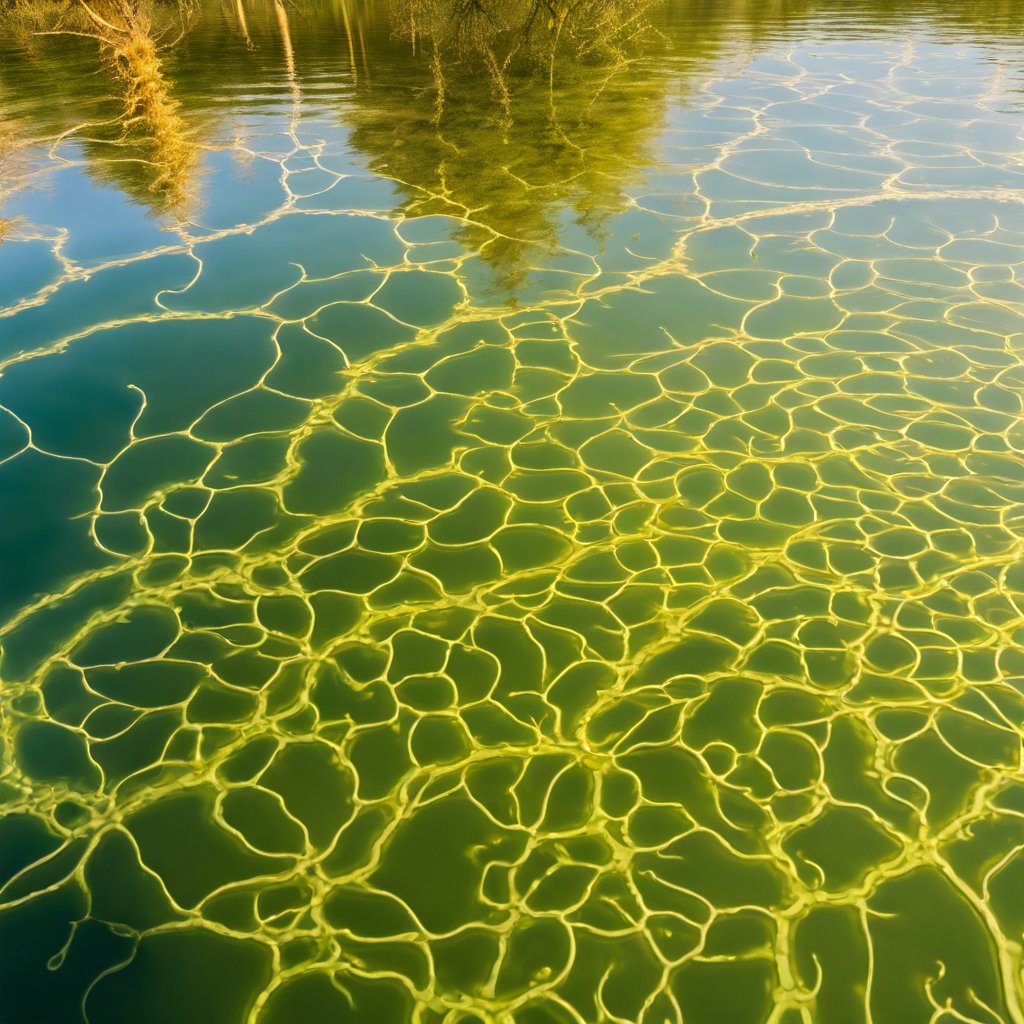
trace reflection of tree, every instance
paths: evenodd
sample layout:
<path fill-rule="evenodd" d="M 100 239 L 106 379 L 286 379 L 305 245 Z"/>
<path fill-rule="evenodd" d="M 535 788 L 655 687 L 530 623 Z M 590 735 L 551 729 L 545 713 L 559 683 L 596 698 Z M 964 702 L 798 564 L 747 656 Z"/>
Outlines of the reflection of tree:
<path fill-rule="evenodd" d="M 524 70 L 514 74 L 507 113 L 496 103 L 475 61 L 454 59 L 444 67 L 445 104 L 439 114 L 431 101 L 431 62 L 390 46 L 387 51 L 370 57 L 387 65 L 388 86 L 357 91 L 351 142 L 370 157 L 373 170 L 401 181 L 409 213 L 443 213 L 472 219 L 463 239 L 469 248 L 479 250 L 497 274 L 499 290 L 513 290 L 526 271 L 531 246 L 548 246 L 554 242 L 560 210 L 567 205 L 592 233 L 626 202 L 624 184 L 633 170 L 646 161 L 648 148 L 662 117 L 667 81 L 638 65 L 628 72 L 620 66 L 559 63 L 552 79 Z M 410 96 L 423 96 L 422 101 L 410 103 Z"/>
<path fill-rule="evenodd" d="M 445 60 L 454 54 L 473 62 L 490 76 L 507 116 L 512 99 L 509 74 L 517 65 L 544 65 L 552 76 L 559 61 L 601 59 L 620 64 L 625 58 L 625 47 L 644 31 L 643 15 L 653 0 L 443 0 L 393 0 L 391 7 L 393 22 L 399 35 L 414 46 L 425 44 L 431 53 L 439 110 L 445 97 Z"/>
<path fill-rule="evenodd" d="M 636 33 L 642 16 L 653 0 L 471 0 L 392 0 L 392 14 L 401 34 L 411 40 L 422 38 L 440 48 L 491 55 L 506 67 L 516 58 L 547 53 L 564 47 L 577 57 L 602 51 L 618 53 L 622 44 Z"/>
<path fill-rule="evenodd" d="M 21 58 L 38 61 L 51 56 L 56 47 L 81 58 L 80 38 L 85 38 L 95 43 L 116 84 L 115 97 L 119 108 L 114 116 L 100 114 L 90 126 L 89 149 L 119 147 L 109 160 L 97 159 L 93 165 L 94 173 L 131 193 L 147 192 L 146 203 L 162 210 L 181 213 L 190 196 L 199 155 L 164 73 L 161 42 L 176 26 L 181 33 L 191 5 L 184 0 L 56 0 L 36 6 L 23 0 L 7 0 L 4 23 L 12 25 L 23 43 Z M 69 77 L 62 73 L 54 82 L 48 73 L 44 80 L 47 89 Z M 55 124 L 53 134 L 65 133 L 72 124 Z M 47 48 L 40 45 L 44 36 L 52 40 Z M 41 80 L 32 79 L 37 89 Z"/>
<path fill-rule="evenodd" d="M 150 172 L 150 188 L 158 197 L 159 206 L 181 214 L 188 202 L 197 161 L 198 152 L 168 85 L 157 45 L 158 31 L 154 24 L 154 9 L 142 0 L 110 0 L 103 16 L 104 26 L 97 26 L 97 35 L 121 85 L 124 108 L 122 123 L 127 135 L 138 137 L 146 154 Z"/>
<path fill-rule="evenodd" d="M 661 119 L 668 90 L 684 88 L 688 74 L 706 74 L 709 64 L 730 49 L 746 52 L 761 47 L 798 23 L 827 33 L 830 21 L 878 27 L 924 17 L 930 27 L 980 35 L 1016 33 L 1024 26 L 1024 5 L 1008 0 L 923 0 L 902 6 L 887 0 L 662 0 L 656 3 L 537 3 L 533 0 L 392 0 L 406 54 L 378 36 L 370 60 L 385 66 L 389 87 L 357 90 L 352 143 L 371 156 L 373 168 L 404 183 L 408 212 L 467 213 L 483 228 L 467 227 L 463 239 L 496 269 L 498 291 L 514 292 L 530 261 L 530 247 L 553 242 L 561 209 L 568 207 L 593 235 L 627 202 L 624 187 L 632 171 L 648 162 L 648 150 Z M 610 61 L 580 61 L 579 54 L 597 36 L 608 41 Z M 634 31 L 639 11 L 645 11 L 649 27 L 631 50 L 615 47 Z M 579 12 L 581 23 L 566 22 L 565 46 L 559 47 L 557 18 L 570 8 Z M 442 89 L 444 104 L 432 105 L 426 99 Z M 494 70 L 486 64 L 496 60 L 501 69 L 496 87 Z"/>
<path fill-rule="evenodd" d="M 921 0 L 904 6 L 881 0 L 655 0 L 646 17 L 653 27 L 629 53 L 631 62 L 579 59 L 597 37 L 621 41 L 626 36 L 569 26 L 553 48 L 551 15 L 574 5 L 558 0 L 533 25 L 543 59 L 515 59 L 502 74 L 509 108 L 503 112 L 495 77 L 453 29 L 431 29 L 429 12 L 444 14 L 452 0 L 357 0 L 290 0 L 286 5 L 296 60 L 295 87 L 316 80 L 307 95 L 345 104 L 354 146 L 368 157 L 373 169 L 399 180 L 407 211 L 469 215 L 465 244 L 482 251 L 497 275 L 498 290 L 513 290 L 530 262 L 530 246 L 551 244 L 565 207 L 593 234 L 625 201 L 624 186 L 632 170 L 644 162 L 666 105 L 665 97 L 688 69 L 703 69 L 729 46 L 756 46 L 797 22 L 825 27 L 835 18 L 881 28 L 911 17 L 953 31 L 984 37 L 1024 32 L 1024 6 L 1017 0 Z M 78 137 L 93 172 L 155 210 L 181 210 L 196 188 L 198 128 L 205 136 L 238 112 L 222 97 L 250 94 L 253 82 L 267 87 L 268 96 L 286 83 L 274 0 L 196 0 L 196 26 L 177 46 L 168 45 L 181 29 L 176 0 L 92 0 L 91 8 L 120 30 L 102 39 L 35 34 L 82 0 L 0 0 L 0 85 L 5 101 L 3 124 L 21 123 L 24 138 L 49 139 L 88 123 Z M 503 67 L 524 32 L 520 16 L 534 7 L 519 0 L 480 0 L 500 30 L 488 43 Z M 438 112 L 434 41 L 439 44 L 445 102 Z M 600 6 L 603 11 L 633 12 L 647 6 L 641 1 Z M 412 5 L 425 12 L 411 32 L 408 17 Z M 95 74 L 98 52 L 114 73 Z M 394 32 L 395 16 L 404 17 L 405 37 Z M 596 0 L 580 0 L 593 21 Z M 322 87 L 330 79 L 338 84 L 333 96 Z"/>
<path fill-rule="evenodd" d="M 14 189 L 14 183 L 18 177 L 12 166 L 14 155 L 19 148 L 18 129 L 12 117 L 0 118 L 0 207 L 4 204 Z M 11 220 L 0 215 L 0 242 L 1 244 L 11 228 Z M 0 110 L 4 109 L 3 97 L 0 93 Z"/>

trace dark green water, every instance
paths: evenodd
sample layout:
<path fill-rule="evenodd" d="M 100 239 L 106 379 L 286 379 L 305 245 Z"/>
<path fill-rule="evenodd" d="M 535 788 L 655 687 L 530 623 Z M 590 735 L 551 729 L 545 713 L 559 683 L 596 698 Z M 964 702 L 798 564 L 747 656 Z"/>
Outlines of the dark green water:
<path fill-rule="evenodd" d="M 453 65 L 439 116 L 429 63 L 394 38 L 383 4 L 210 2 L 192 32 L 162 57 L 181 120 L 122 137 L 122 100 L 90 41 L 6 33 L 0 51 L 3 148 L 0 277 L 0 593 L 3 757 L 0 791 L 0 1023 L 30 1024 L 1024 1024 L 1024 11 L 1019 4 L 665 2 L 628 69 L 581 65 L 513 78 L 507 117 L 485 73 Z"/>

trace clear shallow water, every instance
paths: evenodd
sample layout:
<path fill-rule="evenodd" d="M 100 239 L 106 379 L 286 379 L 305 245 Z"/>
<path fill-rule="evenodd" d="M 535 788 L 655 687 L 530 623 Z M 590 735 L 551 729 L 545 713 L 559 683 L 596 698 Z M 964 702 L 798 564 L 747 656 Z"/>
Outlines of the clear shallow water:
<path fill-rule="evenodd" d="M 1021 729 L 1024 722 L 1022 147 L 1021 47 L 1016 6 L 667 4 L 651 16 L 659 34 L 630 69 L 560 68 L 554 84 L 517 79 L 509 121 L 479 73 L 453 67 L 437 125 L 429 66 L 392 39 L 384 8 L 322 3 L 293 10 L 254 1 L 212 6 L 164 65 L 189 135 L 119 142 L 118 98 L 88 45 L 8 38 L 0 66 L 9 148 L 0 268 L 4 741 L 0 930 L 3 1022 L 417 1023 L 1024 1022 Z"/>

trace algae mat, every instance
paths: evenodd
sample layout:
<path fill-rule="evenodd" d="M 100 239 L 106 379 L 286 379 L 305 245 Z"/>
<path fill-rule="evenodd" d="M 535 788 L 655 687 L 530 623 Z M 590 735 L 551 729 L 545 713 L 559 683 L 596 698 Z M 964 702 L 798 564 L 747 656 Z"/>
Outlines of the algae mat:
<path fill-rule="evenodd" d="M 117 89 L 88 40 L 8 34 L 0 47 L 5 163 L 0 279 L 3 748 L 0 835 L 0 1020 L 7 1024 L 604 1024 L 1022 1024 L 1024 1020 L 1024 461 L 1024 28 L 1017 4 L 663 3 L 627 67 L 585 62 L 516 77 L 505 105 L 473 63 L 446 69 L 442 105 L 431 63 L 395 39 L 380 3 L 206 3 L 197 26 L 162 58 L 179 118 L 125 134 Z"/>

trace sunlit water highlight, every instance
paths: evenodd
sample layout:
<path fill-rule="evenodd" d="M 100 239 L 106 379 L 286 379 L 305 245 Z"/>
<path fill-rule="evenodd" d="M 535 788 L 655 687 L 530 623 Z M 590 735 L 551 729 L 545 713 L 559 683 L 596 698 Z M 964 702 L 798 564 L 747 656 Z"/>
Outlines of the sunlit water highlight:
<path fill-rule="evenodd" d="M 450 67 L 440 110 L 429 63 L 396 40 L 380 4 L 210 2 L 194 31 L 163 57 L 182 138 L 123 137 L 114 82 L 98 73 L 91 42 L 10 36 L 0 50 L 5 205 L 0 212 L 0 463 L 4 760 L 0 833 L 0 1020 L 6 1024 L 329 1024 L 756 1024 L 1024 1024 L 1024 652 L 1024 188 L 1021 17 L 1016 5 L 706 4 L 673 0 L 654 10 L 649 42 L 631 67 L 577 66 L 514 80 L 508 117 L 479 69 Z"/>

